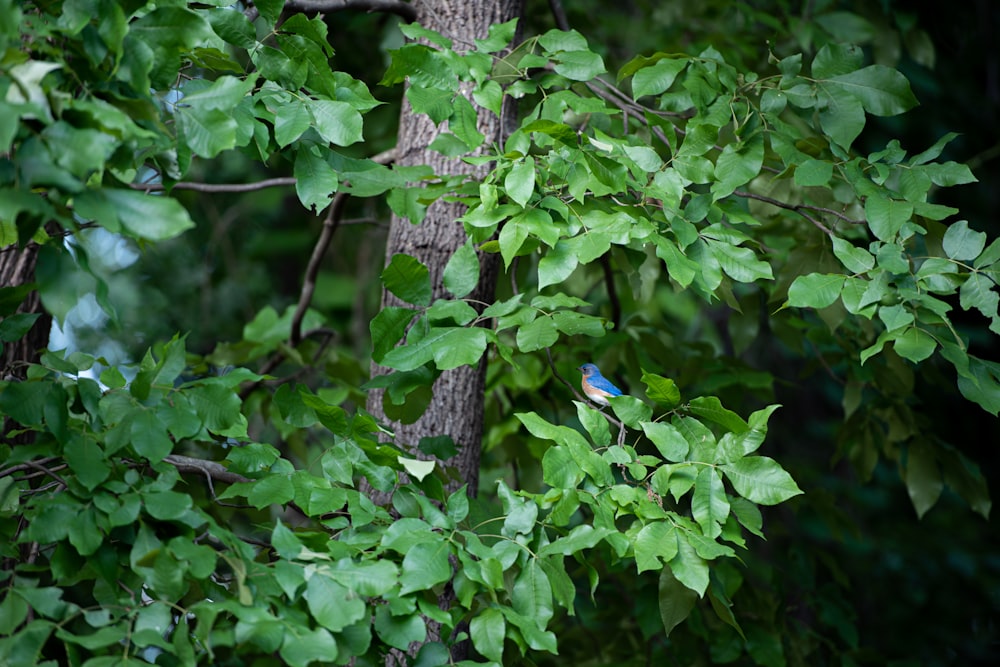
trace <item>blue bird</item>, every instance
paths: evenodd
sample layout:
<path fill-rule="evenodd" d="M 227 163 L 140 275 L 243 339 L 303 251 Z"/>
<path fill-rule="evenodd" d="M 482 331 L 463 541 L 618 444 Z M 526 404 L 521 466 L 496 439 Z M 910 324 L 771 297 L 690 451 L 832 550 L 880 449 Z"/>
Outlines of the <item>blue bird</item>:
<path fill-rule="evenodd" d="M 582 374 L 582 379 L 581 383 L 584 394 L 593 401 L 599 405 L 606 406 L 609 404 L 607 398 L 622 395 L 622 391 L 602 375 L 597 366 L 591 363 L 586 363 L 577 368 Z"/>

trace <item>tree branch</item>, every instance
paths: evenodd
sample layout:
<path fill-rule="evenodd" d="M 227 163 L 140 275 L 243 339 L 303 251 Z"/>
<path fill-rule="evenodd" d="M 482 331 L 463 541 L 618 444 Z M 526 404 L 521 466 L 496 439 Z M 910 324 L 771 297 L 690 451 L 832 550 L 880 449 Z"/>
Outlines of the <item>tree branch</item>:
<path fill-rule="evenodd" d="M 250 479 L 227 469 L 219 462 L 172 454 L 166 456 L 163 460 L 172 465 L 182 472 L 191 472 L 203 474 L 209 479 L 231 484 L 251 481 Z"/>
<path fill-rule="evenodd" d="M 291 347 L 296 345 L 302 340 L 302 322 L 315 291 L 316 281 L 323 258 L 330 244 L 341 219 L 344 206 L 349 196 L 348 192 L 338 192 L 324 217 L 322 230 L 314 248 L 307 266 L 300 293 L 300 297 L 292 319 L 289 340 Z"/>
<path fill-rule="evenodd" d="M 354 10 L 368 12 L 382 12 L 396 14 L 406 22 L 416 21 L 417 15 L 414 5 L 400 0 L 288 0 L 285 4 L 285 8 L 309 12 L 314 11 L 322 13 L 329 13 L 344 10 Z"/>
<path fill-rule="evenodd" d="M 819 229 L 829 236 L 833 236 L 833 232 L 821 222 L 803 210 L 814 210 L 818 209 L 833 213 L 837 213 L 836 212 L 818 207 L 802 204 L 791 204 L 769 197 L 749 192 L 741 191 L 737 190 L 732 193 L 736 196 L 761 201 L 783 209 L 793 211 L 808 220 Z"/>
<path fill-rule="evenodd" d="M 564 31 L 569 31 L 571 28 L 567 16 L 560 0 L 549 0 L 549 6 L 551 11 L 557 28 Z"/>
<path fill-rule="evenodd" d="M 251 183 L 233 184 L 224 184 L 180 181 L 168 189 L 174 190 L 189 190 L 210 193 L 235 193 L 255 191 L 278 186 L 293 186 L 296 182 L 295 177 L 277 177 Z M 163 191 L 169 188 L 162 183 L 130 183 L 128 187 L 148 192 Z"/>

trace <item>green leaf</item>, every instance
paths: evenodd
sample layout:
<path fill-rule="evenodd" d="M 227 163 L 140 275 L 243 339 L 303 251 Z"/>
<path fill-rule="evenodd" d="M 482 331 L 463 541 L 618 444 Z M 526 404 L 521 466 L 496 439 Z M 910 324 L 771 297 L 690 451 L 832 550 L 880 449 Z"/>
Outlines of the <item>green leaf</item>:
<path fill-rule="evenodd" d="M 672 462 L 680 462 L 685 461 L 689 450 L 689 443 L 674 425 L 664 422 L 647 422 L 641 422 L 641 427 L 646 435 L 665 459 Z"/>
<path fill-rule="evenodd" d="M 678 541 L 675 529 L 668 521 L 655 521 L 645 525 L 636 535 L 633 543 L 636 564 L 638 573 L 649 570 L 659 570 L 663 568 L 663 564 L 669 562 L 677 555 L 678 547 Z"/>
<path fill-rule="evenodd" d="M 885 242 L 892 242 L 905 222 L 910 220 L 914 212 L 913 204 L 908 202 L 895 200 L 879 194 L 873 194 L 866 199 L 865 210 L 870 229 L 876 237 Z"/>
<path fill-rule="evenodd" d="M 680 391 L 673 380 L 649 372 L 643 369 L 641 380 L 647 387 L 646 396 L 652 400 L 668 409 L 672 409 L 680 404 L 681 396 Z"/>
<path fill-rule="evenodd" d="M 367 610 L 364 599 L 338 582 L 319 571 L 314 571 L 307 583 L 305 596 L 309 610 L 316 622 L 331 631 L 338 632 L 362 619 L 365 615 Z"/>
<path fill-rule="evenodd" d="M 657 95 L 669 89 L 678 75 L 688 65 L 688 60 L 683 58 L 661 58 L 652 65 L 639 70 L 633 75 L 632 86 L 633 98 L 637 99 L 647 95 Z"/>
<path fill-rule="evenodd" d="M 557 73 L 576 81 L 590 81 L 606 71 L 602 57 L 598 54 L 590 51 L 581 50 L 579 51 L 567 51 L 556 54 L 553 58 L 555 63 L 554 68 Z"/>
<path fill-rule="evenodd" d="M 293 667 L 305 666 L 315 661 L 326 662 L 335 660 L 338 653 L 337 643 L 332 634 L 326 628 L 315 628 L 310 630 L 293 626 L 285 632 L 279 653 L 284 663 Z"/>
<path fill-rule="evenodd" d="M 675 557 L 670 561 L 669 566 L 673 574 L 681 583 L 699 596 L 703 595 L 709 584 L 709 570 L 707 562 L 697 554 L 693 545 L 685 537 L 684 533 L 678 532 L 678 551 Z"/>
<path fill-rule="evenodd" d="M 755 503 L 765 505 L 775 505 L 802 493 L 793 479 L 778 463 L 769 457 L 759 456 L 752 456 L 719 466 L 738 494 Z"/>
<path fill-rule="evenodd" d="M 454 112 L 449 121 L 449 128 L 465 145 L 468 150 L 472 151 L 481 146 L 486 137 L 477 129 L 477 114 L 474 108 L 467 98 L 460 94 L 455 96 L 454 105 Z"/>
<path fill-rule="evenodd" d="M 479 283 L 480 269 L 479 260 L 471 241 L 458 248 L 449 260 L 444 270 L 442 279 L 445 288 L 457 298 L 464 297 L 475 289 Z"/>
<path fill-rule="evenodd" d="M 674 628 L 685 620 L 693 609 L 698 599 L 698 593 L 683 584 L 675 577 L 673 571 L 668 567 L 664 567 L 661 572 L 658 582 L 658 606 L 661 620 L 666 635 L 669 635 Z"/>
<path fill-rule="evenodd" d="M 511 595 L 511 601 L 514 611 L 534 621 L 540 629 L 544 628 L 553 615 L 553 605 L 552 588 L 549 580 L 537 558 L 531 558 L 522 569 L 514 583 Z"/>
<path fill-rule="evenodd" d="M 393 256 L 389 263 L 382 272 L 381 277 L 384 287 L 405 302 L 427 307 L 431 302 L 432 292 L 429 269 L 417 259 L 409 255 L 400 253 Z"/>
<path fill-rule="evenodd" d="M 854 44 L 837 44 L 829 43 L 820 48 L 815 57 L 812 64 L 812 74 L 815 79 L 826 79 L 858 70 L 863 62 L 864 53 L 860 47 Z"/>
<path fill-rule="evenodd" d="M 788 306 L 799 307 L 824 308 L 834 303 L 840 295 L 846 278 L 843 274 L 823 274 L 814 273 L 798 276 L 788 289 Z"/>
<path fill-rule="evenodd" d="M 450 550 L 447 543 L 442 537 L 432 542 L 426 542 L 418 544 L 407 550 L 403 560 L 400 578 L 400 594 L 404 595 L 417 591 L 428 591 L 438 584 L 445 582 L 451 577 L 451 566 L 449 560 Z"/>
<path fill-rule="evenodd" d="M 535 169 L 534 158 L 527 157 L 513 165 L 504 180 L 504 188 L 510 198 L 522 206 L 526 206 L 534 191 L 535 185 Z"/>
<path fill-rule="evenodd" d="M 377 313 L 369 324 L 373 348 L 372 360 L 379 364 L 384 357 L 403 337 L 411 321 L 418 311 L 409 308 L 391 307 L 385 307 Z"/>
<path fill-rule="evenodd" d="M 334 194 L 337 190 L 339 181 L 336 173 L 326 161 L 314 153 L 311 148 L 304 147 L 296 153 L 294 168 L 295 188 L 300 201 L 306 209 L 317 213 L 323 210 L 332 202 Z"/>
<path fill-rule="evenodd" d="M 272 473 L 254 482 L 247 496 L 248 503 L 258 509 L 273 505 L 283 505 L 293 499 L 295 492 L 294 486 L 288 474 Z"/>
<path fill-rule="evenodd" d="M 893 340 L 893 348 L 900 356 L 915 363 L 919 363 L 930 357 L 937 347 L 937 341 L 928 333 L 917 327 L 910 327 Z"/>
<path fill-rule="evenodd" d="M 720 400 L 713 396 L 692 398 L 687 407 L 687 411 L 700 417 L 711 421 L 734 433 L 742 433 L 750 429 L 749 425 L 737 414 L 723 407 Z"/>
<path fill-rule="evenodd" d="M 99 190 L 88 190 L 75 198 L 76 211 L 84 218 L 115 230 L 119 222 L 133 237 L 158 241 L 170 239 L 194 227 L 193 221 L 180 203 L 169 197 L 135 191 L 103 188 Z"/>
<path fill-rule="evenodd" d="M 435 461 L 422 460 L 401 456 L 397 456 L 398 460 L 408 474 L 419 481 L 421 481 L 434 471 L 435 465 Z"/>
<path fill-rule="evenodd" d="M 715 538 L 721 534 L 723 524 L 729 516 L 730 506 L 726 496 L 723 481 L 717 469 L 704 466 L 697 476 L 691 503 L 692 515 L 695 520 L 701 527 L 706 537 Z"/>
<path fill-rule="evenodd" d="M 495 608 L 490 607 L 471 619 L 469 625 L 471 638 L 477 651 L 485 657 L 499 664 L 503 664 L 504 639 L 506 631 L 506 621 L 503 614 Z"/>
<path fill-rule="evenodd" d="M 137 454 L 146 458 L 153 462 L 158 462 L 171 453 L 173 446 L 165 426 L 156 413 L 150 410 L 140 408 L 133 411 L 130 430 L 131 436 L 131 443 Z"/>
<path fill-rule="evenodd" d="M 819 115 L 821 128 L 842 148 L 848 149 L 864 128 L 866 120 L 862 102 L 848 91 L 834 87 L 823 89 L 823 94 L 820 98 L 822 102 Z"/>
<path fill-rule="evenodd" d="M 806 160 L 801 164 L 796 167 L 794 175 L 795 183 L 801 186 L 818 186 L 823 187 L 828 185 L 833 175 L 833 164 L 830 162 L 811 158 Z"/>
<path fill-rule="evenodd" d="M 230 112 L 214 108 L 191 108 L 180 106 L 175 116 L 180 135 L 194 154 L 207 158 L 212 158 L 224 151 L 234 148 L 237 142 L 237 122 Z"/>
<path fill-rule="evenodd" d="M 392 349 L 383 358 L 382 364 L 402 371 L 414 370 L 432 360 L 440 370 L 448 370 L 465 365 L 473 365 L 477 363 L 485 351 L 490 339 L 490 332 L 480 327 L 433 327 L 417 342 Z"/>
<path fill-rule="evenodd" d="M 978 257 L 985 247 L 987 238 L 986 233 L 974 231 L 970 229 L 967 221 L 961 220 L 949 225 L 943 237 L 943 249 L 949 258 L 961 261 L 969 261 Z"/>
<path fill-rule="evenodd" d="M 907 447 L 904 472 L 904 479 L 910 498 L 918 517 L 922 518 L 937 502 L 943 492 L 944 484 L 942 473 L 934 455 L 934 448 L 924 440 L 917 440 Z"/>
<path fill-rule="evenodd" d="M 414 642 L 422 642 L 426 640 L 427 630 L 425 620 L 418 614 L 410 614 L 394 616 L 391 609 L 388 605 L 378 605 L 375 610 L 374 627 L 380 638 L 385 641 L 388 645 L 401 650 L 405 650 Z"/>
<path fill-rule="evenodd" d="M 325 141 L 341 146 L 348 146 L 363 139 L 362 132 L 363 123 L 361 114 L 347 102 L 327 100 L 320 100 L 308 99 L 307 107 L 313 119 L 313 125 Z"/>
<path fill-rule="evenodd" d="M 912 92 L 908 81 L 901 73 L 894 69 L 883 65 L 871 65 L 862 69 L 836 76 L 823 82 L 825 87 L 838 87 L 859 100 L 867 112 L 877 116 L 891 116 L 900 114 L 918 105 L 918 103 Z"/>
<path fill-rule="evenodd" d="M 873 268 L 875 264 L 875 259 L 873 255 L 863 248 L 856 247 L 848 241 L 839 237 L 833 236 L 832 241 L 834 254 L 848 270 L 854 273 L 864 273 Z"/>
<path fill-rule="evenodd" d="M 66 461 L 79 480 L 87 489 L 92 490 L 106 480 L 110 474 L 111 470 L 106 460 L 104 452 L 99 444 L 88 439 L 81 439 L 75 438 L 65 446 L 64 454 Z"/>

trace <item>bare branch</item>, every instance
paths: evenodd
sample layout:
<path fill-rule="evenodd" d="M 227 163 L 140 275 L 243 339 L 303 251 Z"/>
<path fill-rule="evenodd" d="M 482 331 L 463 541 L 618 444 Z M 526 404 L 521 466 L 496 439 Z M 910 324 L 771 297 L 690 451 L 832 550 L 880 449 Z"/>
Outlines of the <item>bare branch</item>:
<path fill-rule="evenodd" d="M 741 191 L 737 190 L 732 193 L 736 196 L 761 201 L 783 209 L 793 211 L 808 220 L 815 226 L 829 236 L 833 236 L 833 232 L 821 222 L 809 214 L 804 211 L 809 210 L 815 210 L 819 207 L 801 204 L 791 204 L 769 197 L 749 192 Z"/>
<path fill-rule="evenodd" d="M 235 193 L 256 191 L 272 187 L 295 185 L 296 181 L 295 177 L 277 177 L 251 183 L 233 184 L 224 184 L 180 181 L 169 188 L 173 190 L 189 190 L 210 193 Z M 131 188 L 148 192 L 161 191 L 168 189 L 163 183 L 131 183 Z"/>
<path fill-rule="evenodd" d="M 569 31 L 571 28 L 567 16 L 560 0 L 549 0 L 549 5 L 557 28 L 564 31 Z"/>
<path fill-rule="evenodd" d="M 323 258 L 327 251 L 341 219 L 344 206 L 349 196 L 347 192 L 338 192 L 324 217 L 322 230 L 311 255 L 304 277 L 299 300 L 291 322 L 289 341 L 290 346 L 296 346 L 302 340 L 302 323 L 315 291 L 316 281 Z"/>
<path fill-rule="evenodd" d="M 164 461 L 174 466 L 181 472 L 191 472 L 203 474 L 210 479 L 226 483 L 250 482 L 250 479 L 239 474 L 229 471 L 219 462 L 172 454 L 165 457 Z"/>
<path fill-rule="evenodd" d="M 400 0 L 288 0 L 285 4 L 285 8 L 309 12 L 329 13 L 344 10 L 352 10 L 368 12 L 382 12 L 395 14 L 407 22 L 417 21 L 417 14 L 414 5 Z"/>

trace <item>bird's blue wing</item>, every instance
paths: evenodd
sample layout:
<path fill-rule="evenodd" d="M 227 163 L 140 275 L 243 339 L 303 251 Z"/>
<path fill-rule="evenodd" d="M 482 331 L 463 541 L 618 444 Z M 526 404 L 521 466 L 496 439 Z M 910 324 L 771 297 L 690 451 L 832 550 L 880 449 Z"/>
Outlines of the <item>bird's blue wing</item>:
<path fill-rule="evenodd" d="M 589 384 L 593 387 L 607 393 L 612 396 L 618 396 L 622 395 L 622 391 L 619 389 L 602 375 L 598 373 L 589 378 Z"/>

